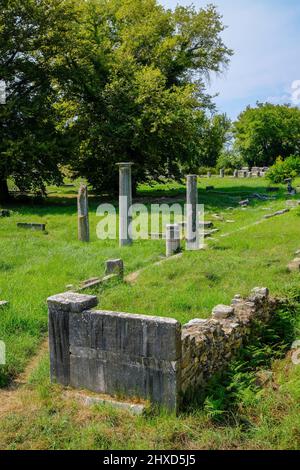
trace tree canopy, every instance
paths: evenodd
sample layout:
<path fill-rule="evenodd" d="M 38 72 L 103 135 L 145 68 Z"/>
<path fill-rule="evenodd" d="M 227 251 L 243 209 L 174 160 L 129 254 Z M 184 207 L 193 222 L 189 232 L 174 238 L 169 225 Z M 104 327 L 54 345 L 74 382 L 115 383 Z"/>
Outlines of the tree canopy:
<path fill-rule="evenodd" d="M 57 122 L 58 114 L 54 105 L 57 99 L 57 93 L 53 80 L 54 75 L 53 61 L 57 52 L 63 50 L 63 32 L 66 24 L 72 17 L 72 12 L 66 8 L 66 4 L 58 0 L 51 0 L 46 3 L 32 0 L 1 0 L 0 21 L 0 77 L 6 84 L 7 103 L 0 105 L 0 196 L 4 200 L 8 196 L 6 179 L 11 176 L 21 190 L 34 189 L 43 190 L 45 182 L 59 182 L 61 178 L 58 167 L 67 157 L 70 144 L 65 134 L 57 129 Z"/>
<path fill-rule="evenodd" d="M 6 81 L 8 88 L 8 102 L 0 108 L 1 143 L 0 148 L 0 179 L 3 183 L 8 177 L 13 177 L 20 188 L 43 187 L 44 182 L 60 180 L 59 163 L 69 163 L 78 175 L 85 176 L 96 189 L 111 191 L 117 186 L 116 162 L 126 160 L 134 161 L 134 180 L 139 181 L 165 174 L 177 176 L 183 168 L 187 170 L 197 167 L 203 158 L 203 149 L 211 145 L 207 135 L 209 126 L 220 131 L 217 145 L 213 142 L 213 158 L 224 136 L 221 117 L 218 123 L 210 124 L 208 113 L 214 110 L 211 98 L 205 91 L 206 80 L 212 72 L 221 72 L 228 62 L 231 52 L 222 41 L 221 34 L 224 28 L 221 17 L 213 5 L 197 10 L 193 7 L 178 7 L 173 11 L 165 9 L 155 0 L 1 0 L 3 7 L 0 14 L 0 78 Z"/>
<path fill-rule="evenodd" d="M 272 165 L 280 155 L 284 159 L 291 155 L 300 155 L 300 109 L 286 105 L 275 105 L 268 103 L 263 104 L 258 103 L 257 107 L 253 108 L 249 107 L 241 113 L 234 125 L 235 144 L 245 161 L 251 166 L 264 166 Z"/>

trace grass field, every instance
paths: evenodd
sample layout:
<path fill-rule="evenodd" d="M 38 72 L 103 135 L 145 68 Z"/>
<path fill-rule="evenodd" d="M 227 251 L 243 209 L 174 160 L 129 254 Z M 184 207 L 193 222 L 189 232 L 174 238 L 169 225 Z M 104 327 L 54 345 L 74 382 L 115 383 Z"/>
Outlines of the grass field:
<path fill-rule="evenodd" d="M 132 247 L 120 249 L 116 240 L 102 241 L 96 238 L 96 207 L 102 200 L 92 197 L 90 203 L 91 242 L 85 245 L 77 241 L 76 188 L 49 188 L 49 198 L 42 204 L 18 204 L 11 206 L 12 217 L 0 219 L 0 300 L 8 300 L 10 307 L 0 310 L 0 340 L 5 341 L 7 348 L 7 366 L 0 366 L 0 385 L 4 387 L 23 370 L 27 362 L 37 351 L 47 331 L 47 310 L 45 302 L 48 296 L 66 290 L 67 283 L 77 285 L 81 280 L 104 274 L 104 260 L 114 257 L 123 257 L 127 274 L 145 267 L 133 284 L 115 283 L 99 290 L 100 307 L 115 310 L 174 317 L 183 322 L 195 317 L 207 317 L 215 304 L 229 302 L 235 293 L 246 294 L 255 286 L 268 286 L 273 294 L 284 295 L 299 288 L 299 274 L 288 273 L 286 266 L 300 247 L 300 209 L 296 208 L 281 216 L 263 221 L 264 215 L 286 207 L 285 187 L 281 187 L 279 193 L 266 193 L 267 182 L 262 179 L 241 180 L 212 178 L 208 181 L 203 179 L 199 183 L 199 202 L 205 204 L 205 219 L 212 220 L 220 231 L 207 241 L 208 249 L 198 252 L 185 252 L 181 258 L 153 267 L 154 262 L 160 260 L 164 252 L 164 241 L 136 241 Z M 179 448 L 183 449 L 208 448 L 300 448 L 300 415 L 299 411 L 300 367 L 293 366 L 289 358 L 277 360 L 272 364 L 274 375 L 273 386 L 257 391 L 249 391 L 250 398 L 241 402 L 241 413 L 249 425 L 239 421 L 216 422 L 209 410 L 199 407 L 185 412 L 178 417 L 158 413 L 138 418 L 103 406 L 87 409 L 71 400 L 61 400 L 61 387 L 49 384 L 48 373 L 49 365 L 46 353 L 31 374 L 27 384 L 19 392 L 10 413 L 1 415 L 0 448 L 87 448 L 96 449 Z M 138 200 L 146 203 L 171 198 L 184 203 L 185 187 L 176 183 L 139 187 Z M 17 229 L 17 222 L 47 222 L 47 234 Z M 248 208 L 242 211 L 237 202 L 255 193 L 275 195 L 277 199 L 266 201 L 252 198 Z M 204 191 L 207 184 L 215 186 L 215 192 Z M 223 216 L 224 221 L 217 221 L 212 216 L 217 213 Z"/>

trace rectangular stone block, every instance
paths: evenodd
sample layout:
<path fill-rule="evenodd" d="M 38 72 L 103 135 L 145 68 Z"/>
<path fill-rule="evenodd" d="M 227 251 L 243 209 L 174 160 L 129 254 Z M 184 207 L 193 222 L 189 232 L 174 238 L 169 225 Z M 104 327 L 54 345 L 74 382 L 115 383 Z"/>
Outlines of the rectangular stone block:
<path fill-rule="evenodd" d="M 133 356 L 150 357 L 160 360 L 175 361 L 181 356 L 181 326 L 176 320 L 162 317 L 157 317 L 99 310 L 101 311 L 87 311 L 78 316 L 74 315 L 70 315 L 70 346 L 84 347 L 106 351 L 119 352 Z"/>
<path fill-rule="evenodd" d="M 123 276 L 124 268 L 124 264 L 122 259 L 110 259 L 112 260 L 107 260 L 105 263 L 105 274 L 108 275 L 112 274 L 116 274 L 120 276 Z"/>
<path fill-rule="evenodd" d="M 97 305 L 97 297 L 93 296 L 77 294 L 72 292 L 67 292 L 47 298 L 49 322 L 48 326 L 49 332 L 50 369 L 51 381 L 65 385 L 69 385 L 70 379 L 70 353 L 69 330 L 69 315 L 71 311 L 74 315 L 78 314 L 87 308 L 91 308 Z"/>
<path fill-rule="evenodd" d="M 69 322 L 70 339 L 70 384 L 77 388 L 86 388 L 95 392 L 141 397 L 163 405 L 170 409 L 177 410 L 180 392 L 181 362 L 181 325 L 173 319 L 104 311 L 91 312 L 87 311 L 79 315 L 71 314 Z"/>
<path fill-rule="evenodd" d="M 17 227 L 27 229 L 36 230 L 45 231 L 46 224 L 32 223 L 17 223 Z"/>

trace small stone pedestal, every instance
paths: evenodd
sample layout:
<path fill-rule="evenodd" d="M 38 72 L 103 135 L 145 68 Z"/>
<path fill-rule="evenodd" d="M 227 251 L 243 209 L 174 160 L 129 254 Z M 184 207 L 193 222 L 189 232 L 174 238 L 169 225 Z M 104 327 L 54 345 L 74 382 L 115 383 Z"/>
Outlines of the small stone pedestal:
<path fill-rule="evenodd" d="M 177 224 L 169 224 L 167 225 L 166 226 L 166 257 L 169 257 L 179 252 L 180 250 L 180 232 L 179 225 Z"/>

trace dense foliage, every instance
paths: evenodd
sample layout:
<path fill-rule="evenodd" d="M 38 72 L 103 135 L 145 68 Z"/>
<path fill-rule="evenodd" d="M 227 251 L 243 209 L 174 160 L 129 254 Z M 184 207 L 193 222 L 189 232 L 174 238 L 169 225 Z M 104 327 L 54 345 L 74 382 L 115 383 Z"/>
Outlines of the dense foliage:
<path fill-rule="evenodd" d="M 284 160 L 280 157 L 276 160 L 276 162 L 269 170 L 267 174 L 268 179 L 274 183 L 283 183 L 286 179 L 290 178 L 292 179 L 300 175 L 300 156 L 291 156 Z"/>
<path fill-rule="evenodd" d="M 178 7 L 173 11 L 164 9 L 156 0 L 1 0 L 0 27 L 0 78 L 6 80 L 8 87 L 8 102 L 0 108 L 1 143 L 0 154 L 0 179 L 4 184 L 8 177 L 13 177 L 20 188 L 43 187 L 44 181 L 59 180 L 58 164 L 69 162 L 76 173 L 86 177 L 95 188 L 111 192 L 117 185 L 116 161 L 129 160 L 135 162 L 134 179 L 140 181 L 163 174 L 176 176 L 185 171 L 198 167 L 202 156 L 211 153 L 215 162 L 223 143 L 228 123 L 225 117 L 215 117 L 211 120 L 208 114 L 214 110 L 211 100 L 205 91 L 205 81 L 211 72 L 220 72 L 228 62 L 231 52 L 222 42 L 223 23 L 215 7 L 209 6 L 198 11 L 192 7 Z"/>
<path fill-rule="evenodd" d="M 44 191 L 44 182 L 59 182 L 61 178 L 58 166 L 69 157 L 70 139 L 56 128 L 58 116 L 54 105 L 57 98 L 57 92 L 53 79 L 55 75 L 55 58 L 63 51 L 65 26 L 73 17 L 73 13 L 67 6 L 66 2 L 55 0 L 44 2 L 33 0 L 1 0 L 0 19 L 0 77 L 6 84 L 7 103 L 0 105 L 0 201 L 8 198 L 7 178 L 12 176 L 20 190 L 37 189 Z"/>
<path fill-rule="evenodd" d="M 222 152 L 218 158 L 216 166 L 218 170 L 223 169 L 231 169 L 229 170 L 241 169 L 245 163 L 242 156 L 238 153 L 239 152 L 228 150 L 226 150 Z"/>
<path fill-rule="evenodd" d="M 243 112 L 240 115 L 234 126 L 234 133 L 237 148 L 249 166 L 268 166 L 273 164 L 279 155 L 284 159 L 291 155 L 300 155 L 300 109 L 283 105 L 275 105 L 267 103 L 265 104 L 258 104 L 256 108 L 249 107 Z"/>

